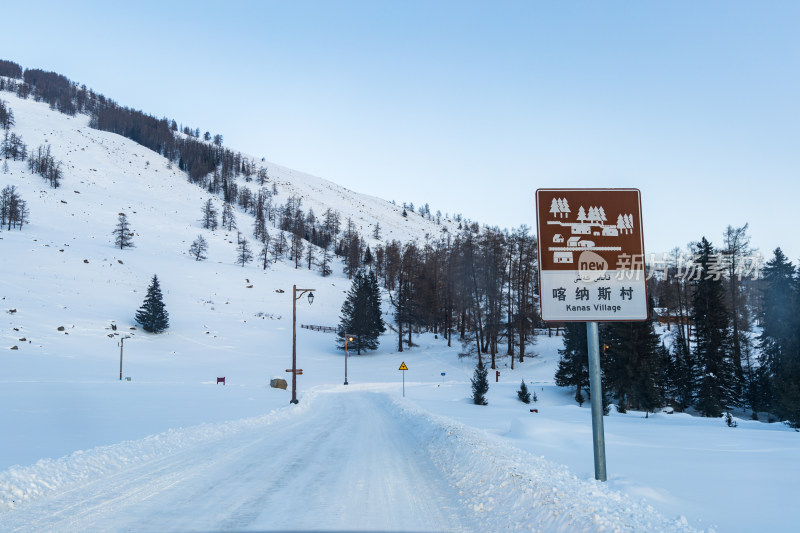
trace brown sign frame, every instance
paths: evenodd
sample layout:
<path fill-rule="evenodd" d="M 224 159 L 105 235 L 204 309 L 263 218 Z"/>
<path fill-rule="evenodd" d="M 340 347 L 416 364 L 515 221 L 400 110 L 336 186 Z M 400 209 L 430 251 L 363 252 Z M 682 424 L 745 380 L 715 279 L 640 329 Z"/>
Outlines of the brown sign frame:
<path fill-rule="evenodd" d="M 540 316 L 544 322 L 644 321 L 649 319 L 641 199 L 641 192 L 634 188 L 543 188 L 536 190 L 537 234 L 539 276 Z M 604 300 L 574 302 L 579 292 L 587 296 L 587 292 L 597 298 L 604 296 Z M 561 292 L 559 301 L 555 303 L 556 285 Z"/>

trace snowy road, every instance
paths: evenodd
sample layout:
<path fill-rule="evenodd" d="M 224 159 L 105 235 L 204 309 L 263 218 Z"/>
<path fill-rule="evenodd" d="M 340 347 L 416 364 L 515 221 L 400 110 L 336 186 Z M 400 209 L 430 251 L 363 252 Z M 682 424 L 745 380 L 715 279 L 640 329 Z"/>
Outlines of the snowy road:
<path fill-rule="evenodd" d="M 392 417 L 390 400 L 381 394 L 352 393 L 348 394 L 321 394 L 308 411 L 267 426 L 210 442 L 202 442 L 181 451 L 101 477 L 96 481 L 38 500 L 2 517 L 2 531 L 80 531 L 293 530 L 470 531 L 469 524 L 462 523 L 464 513 L 456 493 L 429 459 L 416 436 Z"/>

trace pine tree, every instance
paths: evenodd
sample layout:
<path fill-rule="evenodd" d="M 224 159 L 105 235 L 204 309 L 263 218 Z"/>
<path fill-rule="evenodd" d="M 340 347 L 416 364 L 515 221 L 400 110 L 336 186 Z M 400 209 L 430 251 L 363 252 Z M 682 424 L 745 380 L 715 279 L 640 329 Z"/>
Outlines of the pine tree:
<path fill-rule="evenodd" d="M 169 326 L 168 314 L 165 308 L 158 278 L 154 275 L 141 308 L 137 312 L 135 318 L 145 331 L 152 333 L 159 333 L 165 331 Z"/>
<path fill-rule="evenodd" d="M 473 398 L 473 403 L 476 405 L 487 405 L 488 402 L 485 396 L 489 389 L 489 383 L 487 377 L 488 370 L 479 356 L 473 378 L 471 379 Z"/>
<path fill-rule="evenodd" d="M 380 291 L 375 274 L 371 271 L 366 274 L 363 269 L 359 269 L 354 276 L 349 293 L 342 307 L 338 332 L 337 344 L 339 349 L 344 349 L 344 341 L 345 335 L 350 335 L 355 339 L 348 343 L 348 349 L 354 349 L 360 355 L 362 350 L 376 350 L 379 345 L 379 335 L 385 331 L 382 317 Z"/>
<path fill-rule="evenodd" d="M 648 320 L 640 322 L 614 322 L 603 327 L 603 342 L 601 346 L 603 357 L 603 377 L 604 385 L 618 401 L 619 411 L 624 412 L 631 408 L 648 412 L 660 406 L 662 399 L 663 370 L 660 354 L 660 342 L 652 321 Z"/>
<path fill-rule="evenodd" d="M 794 267 L 779 248 L 774 251 L 774 258 L 767 262 L 764 269 L 763 311 L 761 315 L 762 331 L 759 341 L 762 352 L 761 370 L 755 374 L 759 377 L 758 388 L 763 404 L 769 405 L 779 417 L 790 422 L 793 427 L 800 428 L 800 340 L 798 332 L 800 328 L 800 279 Z"/>
<path fill-rule="evenodd" d="M 695 289 L 692 300 L 693 309 L 691 317 L 694 322 L 696 339 L 695 354 L 699 368 L 696 405 L 701 414 L 708 417 L 719 417 L 739 400 L 732 393 L 736 388 L 736 376 L 733 366 L 729 330 L 730 318 L 724 302 L 724 290 L 721 279 L 711 274 L 709 269 L 714 251 L 710 242 L 704 238 L 697 245 L 697 259 L 700 276 L 695 282 Z"/>
<path fill-rule="evenodd" d="M 518 397 L 524 404 L 529 404 L 531 400 L 531 395 L 523 379 L 521 382 L 520 388 L 517 392 Z"/>
<path fill-rule="evenodd" d="M 668 392 L 676 410 L 682 411 L 694 404 L 696 389 L 695 377 L 698 372 L 698 366 L 694 355 L 689 349 L 684 334 L 685 328 L 676 328 L 676 340 L 672 343 L 668 369 L 666 378 L 669 388 Z"/>
<path fill-rule="evenodd" d="M 555 384 L 561 387 L 576 387 L 575 400 L 581 406 L 584 400 L 583 392 L 589 388 L 588 352 L 586 327 L 584 323 L 574 322 L 566 323 L 563 339 L 564 347 L 558 351 L 560 358 L 555 376 Z"/>
<path fill-rule="evenodd" d="M 131 229 L 127 217 L 125 213 L 119 213 L 118 222 L 116 228 L 112 233 L 115 237 L 114 245 L 121 249 L 134 247 Z"/>

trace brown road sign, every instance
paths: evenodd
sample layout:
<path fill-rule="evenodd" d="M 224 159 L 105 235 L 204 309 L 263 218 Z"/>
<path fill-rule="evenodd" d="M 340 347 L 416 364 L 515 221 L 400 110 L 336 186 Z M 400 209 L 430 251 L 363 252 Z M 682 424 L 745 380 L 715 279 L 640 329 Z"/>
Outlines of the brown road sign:
<path fill-rule="evenodd" d="M 647 300 L 645 286 L 644 252 L 640 192 L 636 189 L 538 189 L 536 193 L 540 280 L 541 314 L 544 321 L 582 321 L 645 320 L 647 316 Z"/>

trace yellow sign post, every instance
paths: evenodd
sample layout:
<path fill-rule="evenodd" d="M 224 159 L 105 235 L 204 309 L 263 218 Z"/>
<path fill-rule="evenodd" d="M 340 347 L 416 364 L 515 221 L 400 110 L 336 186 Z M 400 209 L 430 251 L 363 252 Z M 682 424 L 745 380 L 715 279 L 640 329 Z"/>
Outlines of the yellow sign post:
<path fill-rule="evenodd" d="M 403 371 L 403 397 L 405 396 L 404 379 L 405 374 L 404 372 L 408 370 L 408 368 L 405 363 L 406 362 L 402 362 L 400 367 L 399 368 L 400 371 Z"/>

